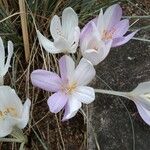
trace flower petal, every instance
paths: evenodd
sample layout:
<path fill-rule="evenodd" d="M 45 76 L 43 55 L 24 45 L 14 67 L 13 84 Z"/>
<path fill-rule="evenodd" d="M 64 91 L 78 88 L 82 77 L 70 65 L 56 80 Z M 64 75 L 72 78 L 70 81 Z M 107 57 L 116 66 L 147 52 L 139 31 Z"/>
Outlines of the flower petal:
<path fill-rule="evenodd" d="M 107 31 L 108 30 L 109 30 L 116 24 L 121 20 L 122 14 L 122 8 L 118 5 L 120 4 L 115 4 L 107 8 L 104 14 L 104 19 L 105 17 L 104 23 L 105 21 L 104 26 Z"/>
<path fill-rule="evenodd" d="M 55 73 L 48 71 L 40 69 L 36 70 L 34 70 L 31 74 L 31 80 L 33 85 L 47 91 L 55 92 L 59 90 L 61 86 L 61 80 L 59 76 Z"/>
<path fill-rule="evenodd" d="M 60 22 L 60 18 L 56 15 L 52 18 L 50 26 L 50 31 L 52 36 L 54 40 L 59 40 L 60 37 L 64 37 L 61 24 Z"/>
<path fill-rule="evenodd" d="M 71 79 L 73 72 L 74 74 L 75 64 L 73 60 L 70 56 L 65 55 L 63 56 L 59 59 L 59 64 L 60 72 L 62 80 L 66 81 L 70 80 L 70 77 Z"/>
<path fill-rule="evenodd" d="M 91 49 L 95 47 L 99 47 L 96 45 L 100 45 L 100 37 L 101 37 L 94 22 L 92 21 L 90 21 L 83 29 L 80 36 L 80 46 L 82 54 L 88 49 Z"/>
<path fill-rule="evenodd" d="M 80 47 L 82 52 L 86 49 L 87 49 L 88 44 L 91 39 L 91 35 L 93 31 L 93 25 L 91 24 L 93 24 L 91 21 L 85 25 L 81 32 L 80 37 Z"/>
<path fill-rule="evenodd" d="M 4 111 L 5 109 L 10 107 L 14 109 L 15 109 L 17 115 L 20 116 L 22 111 L 22 104 L 20 99 L 16 93 L 15 90 L 14 90 L 8 86 L 0 86 L 0 99 L 1 97 L 0 104 L 0 111 Z"/>
<path fill-rule="evenodd" d="M 59 38 L 59 40 L 54 41 L 54 45 L 56 48 L 61 50 L 61 52 L 66 53 L 72 53 L 72 49 L 70 44 L 69 46 L 68 40 L 67 42 L 64 38 Z"/>
<path fill-rule="evenodd" d="M 0 68 L 3 68 L 4 67 L 5 59 L 5 51 L 3 42 L 1 36 L 0 38 Z"/>
<path fill-rule="evenodd" d="M 10 68 L 10 63 L 13 53 L 13 43 L 10 41 L 8 41 L 8 54 L 6 63 L 3 69 L 2 70 L 1 75 L 4 76 L 8 71 L 9 66 Z"/>
<path fill-rule="evenodd" d="M 60 53 L 62 52 L 61 49 L 56 48 L 54 45 L 54 43 L 49 40 L 45 37 L 38 31 L 37 30 L 37 35 L 40 43 L 46 51 L 53 54 Z"/>
<path fill-rule="evenodd" d="M 74 37 L 74 43 L 73 43 L 71 52 L 74 53 L 75 53 L 79 44 L 80 32 L 80 28 L 78 27 L 75 28 Z"/>
<path fill-rule="evenodd" d="M 100 37 L 98 38 L 102 39 L 103 34 L 104 30 L 104 21 L 103 10 L 101 9 L 100 13 L 97 20 L 97 27 L 100 34 Z"/>
<path fill-rule="evenodd" d="M 115 32 L 113 34 L 113 38 L 116 38 L 121 37 L 128 31 L 129 27 L 129 20 L 127 19 L 123 19 L 125 20 L 122 20 L 112 28 L 116 29 L 115 30 Z"/>
<path fill-rule="evenodd" d="M 75 29 L 78 25 L 78 17 L 74 10 L 70 7 L 67 7 L 62 13 L 62 29 L 66 40 L 70 42 L 70 44 L 73 44 L 74 40 L 74 35 L 73 37 Z"/>
<path fill-rule="evenodd" d="M 150 81 L 146 82 L 143 82 L 139 84 L 138 85 L 132 92 L 132 93 L 140 95 L 143 94 L 150 93 Z"/>
<path fill-rule="evenodd" d="M 47 101 L 50 111 L 53 113 L 57 113 L 66 105 L 68 98 L 68 96 L 64 93 L 60 91 L 56 93 L 49 97 L 48 102 Z"/>
<path fill-rule="evenodd" d="M 136 102 L 135 104 L 136 104 L 138 111 L 142 119 L 149 125 L 150 125 L 150 110 L 147 110 L 144 106 L 139 103 Z"/>
<path fill-rule="evenodd" d="M 112 47 L 116 47 L 122 45 L 126 43 L 131 39 L 133 38 L 133 36 L 138 32 L 136 31 L 134 32 L 133 32 L 129 34 L 126 36 L 119 38 L 117 38 L 113 39 Z"/>
<path fill-rule="evenodd" d="M 8 117 L 4 118 L 6 119 L 0 119 L 0 137 L 4 137 L 8 135 L 12 132 L 13 128 L 16 124 L 17 123 L 15 119 Z"/>
<path fill-rule="evenodd" d="M 75 70 L 75 72 L 73 76 L 73 78 L 77 83 L 77 85 L 86 85 L 94 78 L 95 74 L 95 70 L 92 64 L 91 63 L 91 62 L 84 58 L 82 58 Z"/>
<path fill-rule="evenodd" d="M 29 120 L 29 114 L 31 103 L 30 99 L 27 99 L 24 104 L 23 107 L 21 119 L 18 120 L 17 127 L 21 129 L 25 128 Z"/>
<path fill-rule="evenodd" d="M 74 97 L 79 101 L 83 103 L 88 104 L 94 101 L 95 97 L 95 93 L 93 88 L 86 86 L 78 86 L 75 90 L 73 94 Z"/>
<path fill-rule="evenodd" d="M 65 121 L 75 116 L 78 111 L 81 107 L 82 106 L 81 102 L 77 100 L 74 96 L 70 96 L 67 103 L 65 107 L 65 111 L 62 121 Z"/>
<path fill-rule="evenodd" d="M 108 41 L 106 45 L 102 42 L 98 42 L 101 43 L 98 49 L 99 50 L 90 49 L 85 51 L 83 55 L 83 57 L 87 59 L 94 65 L 96 65 L 103 61 L 107 56 L 110 51 L 111 46 L 112 42 L 112 40 L 110 41 Z"/>

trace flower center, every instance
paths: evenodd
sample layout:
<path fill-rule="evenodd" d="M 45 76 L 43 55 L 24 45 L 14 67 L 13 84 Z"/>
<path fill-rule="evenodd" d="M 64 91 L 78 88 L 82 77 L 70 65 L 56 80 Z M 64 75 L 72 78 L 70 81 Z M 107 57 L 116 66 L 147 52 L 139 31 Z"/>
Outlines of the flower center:
<path fill-rule="evenodd" d="M 16 117 L 17 115 L 17 114 L 16 110 L 12 107 L 6 107 L 8 108 L 4 109 L 4 111 L 0 111 L 0 119 L 5 117 L 9 115 L 12 117 Z"/>
<path fill-rule="evenodd" d="M 67 84 L 66 86 L 62 86 L 62 90 L 67 94 L 71 94 L 75 89 L 77 87 L 77 83 L 75 82 L 71 83 L 73 84 Z"/>
<path fill-rule="evenodd" d="M 112 39 L 113 35 L 116 30 L 116 29 L 113 28 L 111 31 L 108 31 L 104 30 L 103 33 L 102 40 L 108 40 Z"/>

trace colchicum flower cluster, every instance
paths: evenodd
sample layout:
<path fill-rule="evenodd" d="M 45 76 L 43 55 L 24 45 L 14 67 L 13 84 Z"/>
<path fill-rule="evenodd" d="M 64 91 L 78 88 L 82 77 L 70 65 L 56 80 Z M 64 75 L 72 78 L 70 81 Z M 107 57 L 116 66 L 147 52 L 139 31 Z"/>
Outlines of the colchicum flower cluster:
<path fill-rule="evenodd" d="M 59 63 L 60 75 L 53 72 L 39 69 L 32 72 L 31 75 L 31 80 L 33 85 L 47 91 L 55 93 L 49 97 L 47 102 L 50 110 L 53 113 L 57 113 L 62 110 L 64 110 L 64 115 L 62 119 L 64 121 L 69 119 L 75 116 L 78 111 L 81 107 L 81 103 L 89 104 L 94 101 L 95 97 L 95 92 L 102 93 L 111 94 L 125 97 L 130 99 L 134 101 L 140 114 L 144 121 L 150 125 L 150 105 L 149 101 L 150 95 L 150 86 L 149 82 L 145 83 L 141 83 L 136 89 L 131 92 L 127 93 L 123 92 L 110 91 L 98 89 L 94 89 L 88 86 L 87 85 L 91 82 L 95 75 L 95 70 L 93 65 L 97 65 L 105 59 L 109 52 L 112 47 L 116 47 L 124 44 L 128 42 L 137 32 L 128 33 L 129 27 L 129 20 L 125 19 L 121 20 L 122 16 L 122 9 L 118 4 L 114 4 L 105 10 L 104 14 L 102 8 L 98 16 L 89 21 L 83 28 L 80 33 L 78 22 L 78 17 L 72 8 L 68 7 L 62 13 L 62 17 L 61 19 L 56 15 L 53 17 L 50 25 L 50 31 L 54 41 L 53 42 L 49 40 L 40 33 L 40 31 L 37 31 L 37 35 L 40 43 L 43 48 L 48 52 L 53 54 L 60 53 L 64 53 L 66 54 L 59 59 Z M 74 61 L 68 53 L 75 53 L 79 47 L 83 57 L 80 61 L 76 67 Z"/>
<path fill-rule="evenodd" d="M 96 72 L 93 65 L 97 65 L 105 59 L 109 53 L 111 48 L 125 44 L 135 35 L 137 31 L 128 34 L 129 26 L 129 19 L 122 19 L 122 8 L 117 4 L 115 4 L 107 8 L 105 12 L 101 9 L 99 15 L 88 22 L 80 32 L 78 17 L 75 11 L 69 7 L 63 10 L 61 19 L 56 14 L 52 19 L 50 25 L 50 32 L 53 40 L 50 40 L 43 35 L 37 29 L 37 35 L 40 45 L 48 52 L 52 54 L 65 53 L 58 61 L 59 67 L 59 72 L 54 72 L 41 69 L 34 70 L 31 74 L 31 81 L 34 86 L 53 93 L 48 99 L 47 102 L 49 109 L 52 113 L 64 112 L 62 119 L 63 122 L 75 116 L 83 104 L 89 104 L 95 100 L 95 92 L 100 93 L 111 94 L 125 97 L 133 101 L 137 107 L 140 115 L 146 123 L 150 125 L 150 82 L 146 82 L 139 84 L 132 92 L 123 92 L 95 89 L 88 85 L 94 79 Z M 28 98 L 23 105 L 15 90 L 8 86 L 3 85 L 5 75 L 8 71 L 13 53 L 13 43 L 8 40 L 8 55 L 6 60 L 5 57 L 5 50 L 3 42 L 0 36 L 0 39 L 0 92 L 0 138 L 12 134 L 16 128 L 21 129 L 25 128 L 29 120 L 29 113 L 31 102 Z M 70 57 L 79 49 L 83 57 L 77 62 L 75 57 Z"/>

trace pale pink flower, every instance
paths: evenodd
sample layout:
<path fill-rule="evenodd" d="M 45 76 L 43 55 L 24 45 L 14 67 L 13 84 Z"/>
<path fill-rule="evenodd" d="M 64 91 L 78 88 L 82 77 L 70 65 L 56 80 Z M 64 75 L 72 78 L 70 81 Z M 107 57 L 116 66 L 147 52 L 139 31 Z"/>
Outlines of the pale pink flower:
<path fill-rule="evenodd" d="M 64 108 L 65 110 L 63 118 L 63 121 L 71 118 L 75 116 L 77 112 L 81 107 L 81 103 L 89 104 L 90 103 L 95 99 L 95 94 L 94 89 L 86 85 L 90 83 L 90 81 L 94 78 L 95 74 L 95 70 L 92 64 L 87 60 L 83 58 L 81 60 L 76 68 L 75 67 L 75 63 L 71 57 L 66 55 L 64 55 L 64 56 L 60 58 L 59 63 L 60 72 L 60 76 L 57 74 L 49 71 L 43 70 L 36 70 L 31 73 L 31 80 L 33 85 L 47 91 L 54 92 L 56 92 L 48 98 L 48 105 L 51 112 L 56 113 L 57 113 Z"/>
<path fill-rule="evenodd" d="M 95 65 L 96 65 L 105 59 L 109 52 L 111 47 L 115 47 L 126 43 L 135 35 L 137 31 L 131 33 L 126 35 L 127 32 L 129 28 L 129 21 L 130 20 L 126 19 L 121 20 L 122 15 L 122 11 L 121 7 L 117 4 L 115 4 L 106 9 L 105 13 L 103 15 L 103 10 L 101 9 L 99 16 L 87 23 L 83 29 L 82 29 L 80 37 L 80 43 L 82 55 L 90 61 Z"/>

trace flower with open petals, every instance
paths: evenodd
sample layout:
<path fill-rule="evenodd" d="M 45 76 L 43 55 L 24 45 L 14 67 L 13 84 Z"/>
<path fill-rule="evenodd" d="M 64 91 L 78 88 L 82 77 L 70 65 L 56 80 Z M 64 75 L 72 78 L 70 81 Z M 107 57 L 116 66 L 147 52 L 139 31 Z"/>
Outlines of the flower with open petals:
<path fill-rule="evenodd" d="M 7 59 L 5 64 L 5 50 L 3 42 L 0 36 L 0 84 L 3 85 L 3 79 L 4 75 L 8 72 L 8 68 L 10 67 L 10 61 L 13 54 L 13 43 L 10 41 L 8 41 L 8 54 Z"/>
<path fill-rule="evenodd" d="M 8 86 L 0 86 L 0 99 L 1 97 L 0 104 L 0 137 L 4 137 L 12 133 L 14 127 L 18 127 L 19 129 L 23 129 L 27 125 L 29 118 L 29 111 L 31 103 L 29 99 L 26 100 L 23 106 L 22 103 L 20 99 L 17 95 L 15 91 Z"/>
<path fill-rule="evenodd" d="M 131 33 L 127 35 L 125 35 L 127 32 L 129 28 L 129 21 L 130 20 L 126 19 L 121 20 L 122 14 L 122 8 L 117 4 L 115 4 L 106 9 L 105 13 L 103 15 L 103 10 L 101 9 L 99 16 L 92 20 L 90 21 L 94 22 L 100 35 L 100 39 L 101 39 L 106 42 L 110 40 L 112 40 L 112 44 L 111 47 L 114 47 L 119 46 L 126 43 L 135 35 L 137 31 Z M 85 26 L 86 30 L 88 30 L 87 25 Z"/>
<path fill-rule="evenodd" d="M 143 120 L 149 125 L 150 125 L 150 81 L 148 82 L 144 82 L 139 84 L 133 91 L 129 92 L 122 92 L 114 91 L 104 90 L 96 89 L 95 92 L 102 93 L 110 94 L 120 96 L 125 97 L 133 101 L 136 105 L 139 113 Z"/>
<path fill-rule="evenodd" d="M 70 7 L 69 7 L 65 9 L 64 10 L 62 13 L 62 21 L 60 21 L 60 18 L 56 15 L 52 18 L 50 26 L 50 31 L 52 36 L 54 40 L 54 42 L 52 42 L 45 37 L 38 31 L 37 32 L 38 37 L 39 41 L 44 48 L 47 52 L 55 54 L 56 53 L 75 53 L 78 46 L 80 31 L 79 27 L 78 26 L 78 17 L 74 10 Z"/>
<path fill-rule="evenodd" d="M 94 78 L 95 74 L 95 70 L 92 64 L 87 60 L 83 58 L 81 60 L 76 68 L 75 67 L 75 63 L 71 57 L 66 55 L 65 55 L 60 58 L 59 63 L 60 73 L 61 77 L 55 73 L 49 71 L 43 70 L 36 70 L 31 73 L 31 80 L 33 85 L 47 91 L 54 92 L 56 92 L 54 94 L 50 96 L 48 100 L 48 104 L 50 111 L 54 113 L 58 113 L 60 110 L 64 108 L 65 110 L 63 118 L 63 121 L 71 118 L 75 116 L 77 112 L 81 107 L 81 103 L 89 104 L 90 103 L 95 99 L 95 94 L 94 89 L 86 85 Z"/>
<path fill-rule="evenodd" d="M 96 27 L 95 23 L 91 21 L 91 22 L 86 25 L 86 26 L 82 31 L 80 37 L 80 47 L 83 57 L 89 60 L 93 65 L 97 65 L 98 64 L 105 59 L 109 52 L 111 47 L 112 41 L 113 40 L 108 40 L 106 44 L 100 37 L 101 36 Z"/>

